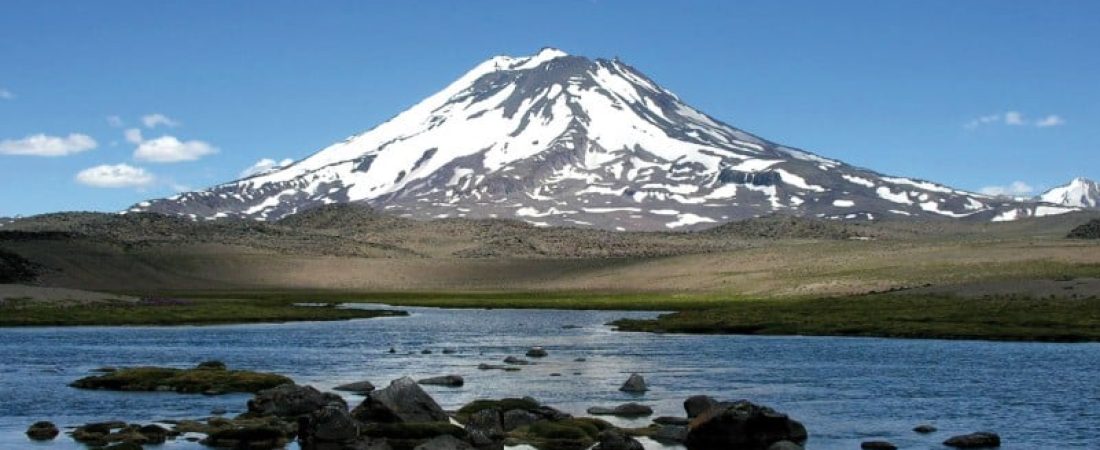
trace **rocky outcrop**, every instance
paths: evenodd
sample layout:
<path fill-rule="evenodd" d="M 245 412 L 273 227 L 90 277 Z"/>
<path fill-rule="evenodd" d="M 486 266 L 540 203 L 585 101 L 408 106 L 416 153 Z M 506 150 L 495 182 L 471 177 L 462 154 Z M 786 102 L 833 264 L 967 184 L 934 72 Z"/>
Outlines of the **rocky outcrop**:
<path fill-rule="evenodd" d="M 599 434 L 597 445 L 594 448 L 594 450 L 642 450 L 644 449 L 640 442 L 618 430 L 613 429 L 604 431 Z"/>
<path fill-rule="evenodd" d="M 689 450 L 724 450 L 728 449 L 751 450 L 765 450 L 774 443 L 784 440 L 802 444 L 808 437 L 805 427 L 800 423 L 770 408 L 742 400 L 728 403 L 720 403 L 704 411 L 694 418 L 689 425 L 685 444 Z"/>
<path fill-rule="evenodd" d="M 258 416 L 272 415 L 280 417 L 296 417 L 309 414 L 331 403 L 343 404 L 346 409 L 346 403 L 337 395 L 330 393 L 323 393 L 310 386 L 300 386 L 292 384 L 286 384 L 260 391 L 247 403 L 249 415 Z"/>
<path fill-rule="evenodd" d="M 965 435 L 954 436 L 942 442 L 946 446 L 958 448 L 992 448 L 999 447 L 1001 442 L 999 435 L 991 432 L 977 432 Z"/>
<path fill-rule="evenodd" d="M 330 403 L 300 419 L 298 425 L 298 439 L 300 446 L 303 450 L 321 450 L 327 448 L 346 448 L 356 441 L 359 435 L 360 425 L 349 413 L 346 405 L 339 403 Z"/>
<path fill-rule="evenodd" d="M 217 362 L 205 362 L 192 369 L 184 369 L 160 367 L 143 367 L 125 368 L 102 374 L 81 378 L 70 384 L 74 387 L 84 389 L 96 389 L 120 391 L 163 391 L 170 392 L 220 394 L 231 392 L 244 392 L 251 393 L 294 382 L 288 378 L 277 374 L 239 370 L 227 370 L 224 364 Z"/>
<path fill-rule="evenodd" d="M 409 422 L 447 422 L 450 418 L 435 401 L 412 379 L 407 377 L 392 381 L 386 388 L 368 393 L 365 400 L 351 412 L 355 419 L 365 422 L 394 423 Z"/>
<path fill-rule="evenodd" d="M 500 410 L 496 408 L 491 408 L 482 410 L 470 415 L 465 424 L 465 428 L 469 436 L 470 442 L 479 449 L 501 449 L 506 435 L 503 423 L 503 416 Z"/>

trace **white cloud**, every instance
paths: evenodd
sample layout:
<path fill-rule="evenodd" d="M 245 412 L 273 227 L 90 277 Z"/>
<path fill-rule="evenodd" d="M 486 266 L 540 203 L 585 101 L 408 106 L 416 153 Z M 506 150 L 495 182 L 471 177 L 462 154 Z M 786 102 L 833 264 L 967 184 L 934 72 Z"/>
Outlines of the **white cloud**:
<path fill-rule="evenodd" d="M 131 187 L 136 188 L 147 187 L 155 181 L 155 176 L 140 167 L 135 167 L 125 164 L 101 165 L 89 168 L 79 172 L 75 178 L 81 184 L 99 188 L 126 188 Z"/>
<path fill-rule="evenodd" d="M 114 115 L 106 116 L 106 120 L 109 126 L 116 128 L 120 128 L 125 125 L 123 120 L 120 116 Z"/>
<path fill-rule="evenodd" d="M 96 148 L 98 143 L 88 135 L 72 133 L 65 137 L 38 134 L 15 140 L 0 140 L 0 154 L 9 155 L 19 155 L 52 157 L 63 156 L 78 153 Z"/>
<path fill-rule="evenodd" d="M 1065 124 L 1065 120 L 1057 115 L 1048 115 L 1048 116 L 1037 121 L 1036 120 L 1035 126 L 1043 128 L 1047 127 L 1060 126 Z"/>
<path fill-rule="evenodd" d="M 268 158 L 262 158 L 251 166 L 241 171 L 239 175 L 241 178 L 245 178 L 271 170 L 287 166 L 293 163 L 294 161 L 288 158 L 277 162 L 275 160 Z"/>
<path fill-rule="evenodd" d="M 127 142 L 135 144 L 141 144 L 144 140 L 141 130 L 137 128 L 132 128 L 124 130 L 124 136 Z"/>
<path fill-rule="evenodd" d="M 171 127 L 175 127 L 181 124 L 179 122 L 164 115 L 159 113 L 154 113 L 143 116 L 141 120 L 145 127 L 150 128 L 154 128 L 160 125 Z"/>
<path fill-rule="evenodd" d="M 997 113 L 978 117 L 967 122 L 964 127 L 968 129 L 975 129 L 987 125 L 1026 126 L 1031 126 L 1043 128 L 1063 125 L 1065 122 L 1063 118 L 1058 115 L 1052 114 L 1040 119 L 1034 120 L 1030 120 L 1022 113 L 1018 111 L 1008 111 L 1001 113 Z"/>
<path fill-rule="evenodd" d="M 10 100 L 15 98 L 15 94 L 9 90 L 2 88 L 0 88 L 0 99 L 6 100 Z"/>
<path fill-rule="evenodd" d="M 1007 186 L 987 186 L 980 189 L 981 194 L 993 196 L 1026 196 L 1034 192 L 1034 188 L 1023 181 L 1015 181 Z"/>
<path fill-rule="evenodd" d="M 198 140 L 182 141 L 172 136 L 164 136 L 149 140 L 141 140 L 133 155 L 135 159 L 145 161 L 161 163 L 168 163 L 194 161 L 211 154 L 217 153 L 218 149 L 206 142 Z M 140 136 L 128 136 L 127 138 Z"/>

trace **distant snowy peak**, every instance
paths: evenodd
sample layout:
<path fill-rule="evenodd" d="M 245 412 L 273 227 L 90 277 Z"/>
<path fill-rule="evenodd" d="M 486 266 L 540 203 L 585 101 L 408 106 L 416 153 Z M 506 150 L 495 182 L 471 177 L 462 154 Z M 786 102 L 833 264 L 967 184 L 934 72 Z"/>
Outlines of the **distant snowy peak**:
<path fill-rule="evenodd" d="M 1100 208 L 1100 184 L 1087 178 L 1079 177 L 1073 180 L 1068 184 L 1051 189 L 1040 195 L 1038 199 L 1043 202 L 1073 207 L 1090 208 Z"/>
<path fill-rule="evenodd" d="M 912 178 L 888 176 L 769 141 L 723 123 L 694 108 L 634 68 L 618 60 L 590 59 L 547 48 L 527 57 L 497 56 L 486 60 L 437 93 L 374 128 L 327 147 L 293 164 L 205 190 L 137 204 L 131 211 L 152 211 L 201 219 L 235 217 L 272 221 L 323 204 L 355 202 L 409 218 L 514 218 L 538 225 L 593 227 L 618 230 L 692 229 L 773 213 L 837 219 L 859 219 L 943 217 L 982 220 L 1006 220 L 1065 212 L 1068 208 L 991 198 Z"/>

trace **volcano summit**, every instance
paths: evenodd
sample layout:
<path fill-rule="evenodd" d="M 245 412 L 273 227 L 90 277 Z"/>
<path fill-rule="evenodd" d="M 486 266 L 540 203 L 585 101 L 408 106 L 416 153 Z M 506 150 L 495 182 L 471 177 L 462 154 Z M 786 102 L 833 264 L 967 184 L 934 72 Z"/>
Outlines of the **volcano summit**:
<path fill-rule="evenodd" d="M 439 92 L 371 130 L 339 142 L 293 164 L 205 190 L 137 204 L 129 211 L 150 211 L 201 219 L 233 217 L 271 221 L 324 204 L 356 202 L 396 215 L 423 219 L 452 217 L 520 219 L 537 225 L 593 227 L 616 230 L 692 229 L 773 213 L 836 219 L 919 218 L 935 217 L 1004 220 L 1069 212 L 1072 208 L 995 198 L 916 179 L 888 176 L 775 143 L 728 125 L 697 110 L 632 67 L 617 60 L 590 59 L 547 48 L 529 57 L 496 56 L 482 63 Z"/>

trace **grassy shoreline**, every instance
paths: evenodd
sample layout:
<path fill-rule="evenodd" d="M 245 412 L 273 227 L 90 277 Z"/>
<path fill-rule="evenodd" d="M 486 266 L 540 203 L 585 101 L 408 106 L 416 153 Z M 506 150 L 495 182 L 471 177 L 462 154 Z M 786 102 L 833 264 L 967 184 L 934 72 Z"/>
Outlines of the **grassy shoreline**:
<path fill-rule="evenodd" d="M 295 306 L 296 301 L 216 298 L 212 299 L 179 299 L 131 302 L 125 301 L 69 302 L 32 302 L 8 301 L 0 305 L 0 327 L 65 326 L 141 326 L 206 325 L 256 323 L 276 323 L 298 321 L 334 321 L 404 315 L 399 311 L 363 310 L 335 308 L 336 304 L 321 306 Z"/>

